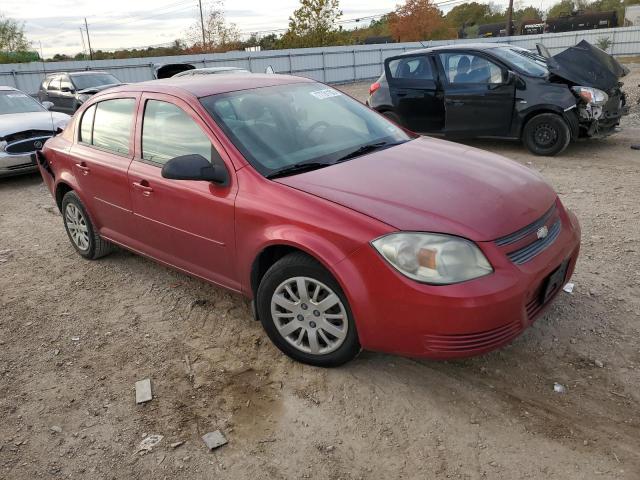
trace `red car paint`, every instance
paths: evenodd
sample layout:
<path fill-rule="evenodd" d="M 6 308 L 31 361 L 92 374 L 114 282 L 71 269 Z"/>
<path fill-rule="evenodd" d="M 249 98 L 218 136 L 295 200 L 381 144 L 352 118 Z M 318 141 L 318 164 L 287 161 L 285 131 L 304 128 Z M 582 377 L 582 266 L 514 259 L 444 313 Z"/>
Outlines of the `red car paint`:
<path fill-rule="evenodd" d="M 275 245 L 300 249 L 317 259 L 334 275 L 348 298 L 363 349 L 434 358 L 452 358 L 487 352 L 510 341 L 534 321 L 545 306 L 538 301 L 546 278 L 565 261 L 569 261 L 565 282 L 572 274 L 579 251 L 580 229 L 576 217 L 564 208 L 551 187 L 534 171 L 488 152 L 439 140 L 419 139 L 326 168 L 274 180 L 265 179 L 244 158 L 198 101 L 198 97 L 235 90 L 310 81 L 305 79 L 275 75 L 225 76 L 219 79 L 173 79 L 122 86 L 94 96 L 84 104 L 63 133 L 47 142 L 39 159 L 40 172 L 59 205 L 63 191 L 73 189 L 81 199 L 100 235 L 116 244 L 253 299 L 252 268 L 262 251 Z M 231 177 L 225 188 L 208 182 L 168 180 L 160 176 L 160 168 L 141 161 L 141 128 L 144 99 L 168 100 L 188 112 L 209 137 L 223 159 Z M 418 283 L 399 273 L 369 244 L 373 239 L 398 230 L 437 232 L 462 236 L 475 242 L 493 266 L 493 274 L 454 285 L 437 286 Z M 125 97 L 136 98 L 139 104 L 128 156 L 117 156 L 77 143 L 78 123 L 83 111 L 97 101 Z M 521 266 L 511 261 L 506 254 L 534 239 L 526 237 L 506 248 L 494 242 L 535 222 L 556 206 L 550 222 L 560 219 L 562 226 L 559 236 L 548 248 Z"/>

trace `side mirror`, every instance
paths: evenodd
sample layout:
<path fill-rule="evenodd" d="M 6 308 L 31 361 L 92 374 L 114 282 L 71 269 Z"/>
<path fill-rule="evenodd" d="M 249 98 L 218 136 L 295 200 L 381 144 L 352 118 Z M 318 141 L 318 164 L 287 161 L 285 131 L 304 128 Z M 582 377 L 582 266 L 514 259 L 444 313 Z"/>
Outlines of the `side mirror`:
<path fill-rule="evenodd" d="M 42 105 L 45 109 L 50 110 L 54 107 L 54 103 L 49 101 L 46 101 L 42 102 Z"/>
<path fill-rule="evenodd" d="M 61 92 L 68 93 L 74 93 L 74 90 L 68 87 L 61 87 Z"/>
<path fill-rule="evenodd" d="M 225 167 L 220 165 L 213 165 L 205 158 L 201 155 L 197 154 L 192 154 L 173 158 L 164 164 L 161 173 L 162 177 L 169 179 L 182 180 L 196 180 L 213 182 L 222 186 L 227 186 L 229 182 L 229 176 Z"/>

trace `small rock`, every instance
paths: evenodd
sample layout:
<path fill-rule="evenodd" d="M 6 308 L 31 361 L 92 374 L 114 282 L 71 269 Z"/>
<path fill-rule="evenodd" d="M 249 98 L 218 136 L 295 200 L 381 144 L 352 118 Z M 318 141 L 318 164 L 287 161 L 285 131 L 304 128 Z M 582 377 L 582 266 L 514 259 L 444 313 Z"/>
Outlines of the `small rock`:
<path fill-rule="evenodd" d="M 447 448 L 443 445 L 441 444 L 437 446 L 437 450 L 442 451 L 443 451 Z"/>
<path fill-rule="evenodd" d="M 71 340 L 75 342 L 76 342 L 80 341 L 80 337 L 74 336 L 76 337 L 71 337 Z"/>
<path fill-rule="evenodd" d="M 563 286 L 563 290 L 567 293 L 572 294 L 574 289 L 575 284 L 571 282 L 568 283 Z"/>
<path fill-rule="evenodd" d="M 498 463 L 494 461 L 490 461 L 492 462 L 489 462 L 489 465 L 493 467 L 497 467 L 498 465 Z"/>
<path fill-rule="evenodd" d="M 599 360 L 595 360 L 594 362 L 595 366 L 597 366 L 599 368 L 604 368 L 604 366 L 603 362 Z"/>
<path fill-rule="evenodd" d="M 206 445 L 209 450 L 213 450 L 223 445 L 227 444 L 227 440 L 224 436 L 220 430 L 216 430 L 216 431 L 205 434 L 202 439 Z"/>
<path fill-rule="evenodd" d="M 570 341 L 571 344 L 576 344 L 577 342 L 578 341 L 574 338 L 571 338 Z"/>
<path fill-rule="evenodd" d="M 153 434 L 148 436 L 141 441 L 139 445 L 136 453 L 141 452 L 148 452 L 150 451 L 161 442 L 164 437 L 161 435 Z"/>
<path fill-rule="evenodd" d="M 556 382 L 555 384 L 554 382 L 554 392 L 562 394 L 566 393 L 566 387 L 563 385 Z"/>
<path fill-rule="evenodd" d="M 55 433 L 62 433 L 63 430 L 62 429 L 60 426 L 55 425 L 50 427 L 50 430 Z"/>
<path fill-rule="evenodd" d="M 336 448 L 332 445 L 328 445 L 330 446 L 327 446 L 325 450 L 330 453 L 331 451 L 332 453 L 335 449 Z"/>
<path fill-rule="evenodd" d="M 177 441 L 179 442 L 175 442 L 170 445 L 172 449 L 173 448 L 177 448 L 184 444 L 184 441 Z"/>
<path fill-rule="evenodd" d="M 584 446 L 588 446 L 589 443 L 588 440 L 584 440 L 583 443 Z"/>
<path fill-rule="evenodd" d="M 54 356 L 55 356 L 59 355 L 60 351 L 59 349 L 55 349 L 53 352 Z"/>

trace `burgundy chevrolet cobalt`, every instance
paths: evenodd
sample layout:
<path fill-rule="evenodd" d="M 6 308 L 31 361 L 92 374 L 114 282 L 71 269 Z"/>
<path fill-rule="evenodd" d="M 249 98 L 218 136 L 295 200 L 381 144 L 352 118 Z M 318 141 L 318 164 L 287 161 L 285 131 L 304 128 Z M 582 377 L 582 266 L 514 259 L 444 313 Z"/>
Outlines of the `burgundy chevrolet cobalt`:
<path fill-rule="evenodd" d="M 351 359 L 362 349 L 438 359 L 461 357 L 486 352 L 508 343 L 533 322 L 571 276 L 579 252 L 580 230 L 577 220 L 538 173 L 499 156 L 462 145 L 412 135 L 341 92 L 308 79 L 275 75 L 227 75 L 168 79 L 116 87 L 94 96 L 83 105 L 62 134 L 48 141 L 38 157 L 40 170 L 60 209 L 71 244 L 82 257 L 96 260 L 118 245 L 199 278 L 240 293 L 253 300 L 254 312 L 275 345 L 291 358 L 314 365 L 337 366 Z"/>

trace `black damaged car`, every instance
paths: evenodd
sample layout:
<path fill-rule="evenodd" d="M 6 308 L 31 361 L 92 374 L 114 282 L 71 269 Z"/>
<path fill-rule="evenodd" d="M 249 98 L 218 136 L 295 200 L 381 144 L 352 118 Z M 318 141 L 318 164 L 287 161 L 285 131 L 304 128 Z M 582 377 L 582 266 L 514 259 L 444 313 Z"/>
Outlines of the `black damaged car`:
<path fill-rule="evenodd" d="M 71 115 L 87 100 L 93 95 L 101 91 L 114 86 L 122 85 L 121 81 L 110 73 L 98 71 L 83 71 L 81 72 L 60 72 L 48 75 L 41 84 L 37 96 L 40 102 L 50 102 L 53 104 L 52 111 L 66 113 Z"/>
<path fill-rule="evenodd" d="M 584 41 L 554 56 L 546 56 L 543 48 L 538 54 L 512 45 L 486 43 L 444 46 L 412 51 L 386 59 L 383 74 L 370 88 L 367 104 L 400 125 L 417 132 L 456 138 L 490 137 L 521 140 L 533 154 L 551 156 L 562 153 L 571 141 L 579 138 L 604 136 L 615 132 L 628 108 L 620 79 L 629 71 L 607 53 Z"/>

